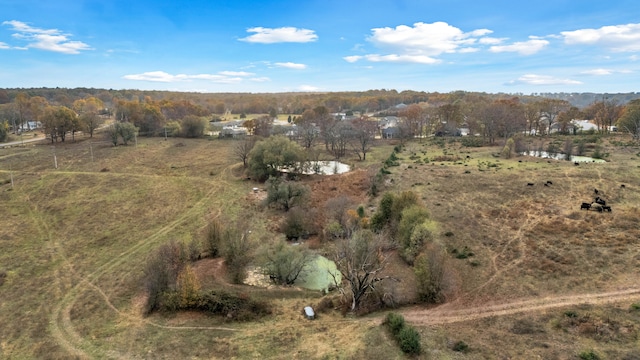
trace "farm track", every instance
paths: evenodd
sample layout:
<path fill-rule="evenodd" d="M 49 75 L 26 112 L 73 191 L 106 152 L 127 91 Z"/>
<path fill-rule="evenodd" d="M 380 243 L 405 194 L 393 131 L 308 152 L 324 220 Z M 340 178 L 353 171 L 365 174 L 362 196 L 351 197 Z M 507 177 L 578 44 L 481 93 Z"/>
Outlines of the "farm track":
<path fill-rule="evenodd" d="M 468 321 L 497 316 L 503 316 L 529 312 L 536 312 L 550 309 L 584 304 L 601 305 L 640 300 L 640 286 L 616 291 L 594 293 L 552 296 L 536 299 L 528 299 L 500 304 L 458 309 L 453 308 L 452 304 L 445 304 L 436 308 L 428 309 L 413 308 L 400 311 L 408 322 L 418 325 L 436 325 Z"/>
<path fill-rule="evenodd" d="M 188 220 L 201 215 L 215 193 L 223 190 L 225 184 L 229 184 L 228 179 L 232 177 L 229 167 L 225 167 L 221 173 L 216 177 L 216 181 L 209 191 L 195 204 L 180 216 L 149 237 L 138 242 L 121 253 L 111 261 L 105 263 L 89 274 L 77 280 L 76 284 L 70 288 L 55 307 L 50 317 L 49 330 L 59 344 L 72 356 L 79 358 L 90 358 L 99 354 L 100 357 L 111 357 L 104 353 L 89 341 L 76 332 L 70 318 L 71 310 L 76 301 L 84 291 L 89 289 L 98 292 L 108 306 L 120 316 L 127 316 L 130 320 L 133 316 L 124 314 L 111 303 L 107 294 L 95 284 L 100 277 L 129 260 L 135 255 L 153 245 L 161 238 Z M 175 327 L 158 324 L 142 319 L 147 325 L 168 329 L 232 330 L 234 329 L 222 327 Z M 107 173 L 83 172 L 45 172 L 49 174 L 77 174 L 131 176 L 151 176 L 140 174 Z M 58 242 L 54 241 L 54 248 L 56 255 L 62 258 L 68 266 L 71 266 L 66 257 L 63 248 Z M 52 239 L 51 233 L 47 230 L 47 238 Z M 216 216 L 220 215 L 220 207 Z M 74 273 L 73 277 L 78 277 Z"/>

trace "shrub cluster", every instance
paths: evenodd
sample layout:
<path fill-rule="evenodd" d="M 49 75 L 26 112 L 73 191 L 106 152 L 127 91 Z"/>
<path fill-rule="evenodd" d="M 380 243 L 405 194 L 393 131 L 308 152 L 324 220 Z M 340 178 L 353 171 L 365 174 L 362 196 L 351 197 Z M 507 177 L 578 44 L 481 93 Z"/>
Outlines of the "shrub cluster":
<path fill-rule="evenodd" d="M 217 291 L 211 290 L 197 293 L 188 303 L 182 302 L 180 293 L 176 291 L 167 292 L 163 295 L 161 311 L 168 311 L 191 310 L 199 311 L 214 315 L 221 315 L 226 317 L 226 319 L 240 321 L 251 321 L 267 315 L 271 314 L 271 308 L 267 302 L 252 299 L 245 295 L 241 294 L 235 294 L 224 291 Z"/>
<path fill-rule="evenodd" d="M 420 354 L 421 350 L 420 340 L 420 336 L 416 329 L 406 324 L 404 319 L 401 315 L 394 313 L 389 313 L 386 318 L 385 324 L 396 340 L 401 350 L 408 354 Z"/>

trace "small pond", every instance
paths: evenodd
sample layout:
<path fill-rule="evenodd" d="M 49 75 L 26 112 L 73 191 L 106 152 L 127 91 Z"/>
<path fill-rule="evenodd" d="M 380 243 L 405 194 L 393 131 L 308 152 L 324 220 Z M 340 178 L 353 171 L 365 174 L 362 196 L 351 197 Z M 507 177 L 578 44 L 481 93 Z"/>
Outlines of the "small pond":
<path fill-rule="evenodd" d="M 559 160 L 566 160 L 565 154 L 556 154 L 553 156 L 548 153 L 544 151 L 527 151 L 520 153 L 522 155 Z M 570 161 L 575 162 L 586 162 L 601 163 L 605 163 L 606 161 L 602 159 L 597 159 L 585 156 L 572 156 Z"/>
<path fill-rule="evenodd" d="M 349 165 L 342 163 L 338 161 L 309 161 L 304 163 L 304 167 L 302 170 L 302 174 L 311 175 L 315 174 L 326 175 L 342 174 L 351 171 L 351 169 Z M 280 168 L 279 170 L 283 172 L 288 172 L 291 171 L 287 168 Z"/>
<path fill-rule="evenodd" d="M 307 174 L 316 174 L 329 175 L 340 174 L 348 172 L 351 170 L 349 165 L 342 163 L 338 161 L 312 161 L 308 163 L 308 168 L 302 173 Z"/>
<path fill-rule="evenodd" d="M 296 281 L 296 285 L 311 290 L 319 290 L 328 292 L 329 288 L 333 287 L 335 283 L 334 281 L 341 282 L 341 274 L 338 270 L 336 264 L 332 261 L 323 256 L 317 255 L 309 266 L 309 270 L 301 280 Z"/>
<path fill-rule="evenodd" d="M 335 262 L 317 254 L 308 266 L 307 271 L 304 277 L 296 281 L 295 285 L 304 288 L 312 290 L 317 290 L 326 292 L 335 285 L 334 279 L 340 283 L 342 279 L 341 274 L 337 269 Z M 248 285 L 267 287 L 273 285 L 268 276 L 263 274 L 259 267 L 248 269 L 248 276 L 244 283 Z"/>

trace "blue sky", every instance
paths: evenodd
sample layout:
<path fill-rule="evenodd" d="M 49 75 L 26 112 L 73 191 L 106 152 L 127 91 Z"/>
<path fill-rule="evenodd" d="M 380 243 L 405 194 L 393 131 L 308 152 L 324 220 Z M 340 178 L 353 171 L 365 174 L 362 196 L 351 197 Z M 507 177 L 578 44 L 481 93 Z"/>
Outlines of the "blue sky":
<path fill-rule="evenodd" d="M 447 92 L 459 90 L 495 93 L 586 92 L 635 92 L 640 90 L 640 5 L 635 1 L 553 1 L 359 0 L 236 1 L 208 0 L 173 1 L 159 0 L 0 0 L 0 87 L 76 87 L 213 92 L 356 91 L 386 89 Z"/>

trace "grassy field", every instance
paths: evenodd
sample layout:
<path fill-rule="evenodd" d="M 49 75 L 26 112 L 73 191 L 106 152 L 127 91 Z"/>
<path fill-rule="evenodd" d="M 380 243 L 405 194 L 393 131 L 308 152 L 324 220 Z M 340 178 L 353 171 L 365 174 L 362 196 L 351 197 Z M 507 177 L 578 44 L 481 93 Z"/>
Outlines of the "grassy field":
<path fill-rule="evenodd" d="M 270 301 L 275 313 L 255 323 L 232 323 L 223 318 L 193 313 L 143 315 L 144 295 L 140 281 L 144 263 L 153 250 L 166 242 L 199 240 L 208 221 L 215 217 L 248 220 L 258 242 L 267 242 L 279 236 L 270 232 L 275 214 L 262 209 L 250 198 L 255 183 L 244 180 L 238 162 L 231 154 L 231 141 L 141 138 L 136 145 L 114 147 L 97 139 L 53 146 L 41 145 L 0 149 L 0 336 L 0 358 L 20 359 L 115 358 L 165 359 L 188 358 L 342 358 L 379 359 L 404 358 L 381 324 L 382 313 L 355 318 L 330 310 L 311 323 L 301 316 L 302 306 L 319 303 L 322 294 L 294 289 L 265 290 L 236 285 L 237 289 Z M 414 190 L 439 224 L 439 239 L 447 248 L 456 283 L 447 304 L 434 309 L 409 307 L 398 310 L 421 331 L 424 359 L 488 359 L 517 358 L 576 359 L 579 353 L 592 350 L 605 359 L 640 359 L 640 311 L 629 311 L 630 304 L 640 302 L 637 292 L 619 300 L 585 305 L 578 300 L 561 302 L 555 298 L 569 294 L 595 294 L 639 287 L 640 269 L 640 147 L 627 144 L 624 137 L 610 137 L 602 145 L 609 162 L 602 164 L 583 164 L 517 156 L 510 159 L 495 157 L 501 148 L 465 148 L 458 142 L 415 141 L 403 149 L 399 166 L 391 168 L 386 182 L 388 191 Z M 354 173 L 309 181 L 319 205 L 321 199 L 347 192 L 372 207 L 377 199 L 368 199 Z M 592 202 L 596 188 L 612 207 L 612 213 L 579 210 L 581 202 Z M 395 144 L 384 144 L 368 155 L 367 164 L 378 168 Z M 480 316 L 454 321 L 443 312 L 474 308 Z M 488 305 L 518 303 L 516 312 L 501 314 L 490 312 Z M 528 312 L 529 299 L 545 299 L 547 305 Z M 411 273 L 397 261 L 390 268 L 404 273 L 411 285 Z M 452 351 L 452 344 L 463 340 L 469 347 L 467 352 Z M 459 260 L 453 252 L 474 253 Z M 408 296 L 400 286 L 397 297 Z"/>

